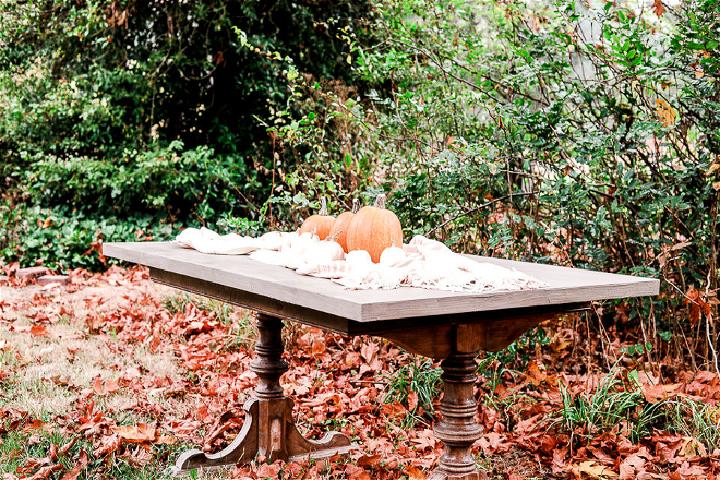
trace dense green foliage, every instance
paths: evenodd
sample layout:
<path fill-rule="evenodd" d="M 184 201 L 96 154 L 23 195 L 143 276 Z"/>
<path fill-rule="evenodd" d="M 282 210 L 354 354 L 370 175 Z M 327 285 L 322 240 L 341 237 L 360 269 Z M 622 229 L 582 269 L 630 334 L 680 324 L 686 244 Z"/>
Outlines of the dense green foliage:
<path fill-rule="evenodd" d="M 37 258 L 67 266 L 94 262 L 78 260 L 92 237 L 123 238 L 171 229 L 162 225 L 203 223 L 253 231 L 294 225 L 325 195 L 334 211 L 349 207 L 352 197 L 368 200 L 384 189 L 409 235 L 421 233 L 440 238 L 460 250 L 662 277 L 664 294 L 660 298 L 600 311 L 611 329 L 629 320 L 642 322 L 640 345 L 656 338 L 655 354 L 694 347 L 701 361 L 713 361 L 718 275 L 718 206 L 720 186 L 720 1 L 686 0 L 673 7 L 636 8 L 632 2 L 583 3 L 570 0 L 552 2 L 395 0 L 387 2 L 238 2 L 44 2 L 22 7 L 4 1 L 0 13 L 0 166 L 7 190 L 0 220 L 2 258 L 30 263 Z M 43 234 L 44 217 L 55 217 Z M 66 242 L 75 247 L 53 250 Z"/>
<path fill-rule="evenodd" d="M 343 79 L 349 75 L 346 43 L 336 35 L 339 28 L 352 28 L 353 18 L 363 19 L 367 6 L 362 2 L 231 2 L 47 1 L 23 3 L 2 0 L 0 4 L 0 174 L 4 188 L 4 206 L 0 206 L 0 258 L 31 263 L 42 259 L 53 265 L 97 265 L 97 258 L 79 259 L 98 234 L 111 239 L 131 239 L 139 227 L 146 234 L 173 231 L 158 225 L 214 224 L 228 215 L 259 219 L 273 182 L 275 167 L 287 169 L 293 165 L 276 163 L 264 122 L 281 114 L 293 92 L 290 85 L 297 76 Z"/>
<path fill-rule="evenodd" d="M 634 9 L 623 3 L 607 3 L 588 8 L 569 0 L 540 5 L 523 2 L 445 2 L 443 7 L 420 1 L 382 2 L 372 20 L 376 39 L 352 38 L 357 82 L 367 89 L 360 102 L 326 87 L 324 101 L 312 107 L 349 123 L 348 131 L 363 132 L 341 155 L 375 158 L 375 183 L 392 192 L 392 203 L 408 232 L 434 235 L 462 250 L 663 278 L 663 295 L 655 300 L 624 303 L 600 313 L 610 329 L 630 320 L 643 328 L 630 330 L 640 344 L 663 338 L 647 356 L 692 348 L 704 362 L 716 363 L 716 292 L 718 284 L 718 201 L 720 197 L 720 69 L 720 3 L 713 0 L 683 2 L 676 8 Z M 315 146 L 317 135 L 306 135 L 307 141 Z M 319 150 L 336 147 L 325 140 Z"/>

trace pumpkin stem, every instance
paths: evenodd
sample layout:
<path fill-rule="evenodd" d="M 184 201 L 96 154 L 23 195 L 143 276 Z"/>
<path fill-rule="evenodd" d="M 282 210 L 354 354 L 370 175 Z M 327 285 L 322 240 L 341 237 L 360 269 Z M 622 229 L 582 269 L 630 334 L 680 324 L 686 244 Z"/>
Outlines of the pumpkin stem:
<path fill-rule="evenodd" d="M 386 195 L 383 193 L 377 196 L 375 202 L 375 207 L 385 209 Z"/>
<path fill-rule="evenodd" d="M 321 208 L 318 215 L 325 216 L 328 214 L 326 201 L 325 197 L 322 197 L 321 200 Z"/>
<path fill-rule="evenodd" d="M 355 198 L 357 199 L 353 199 L 351 212 L 354 214 L 358 212 L 360 207 L 360 203 L 359 199 Z"/>

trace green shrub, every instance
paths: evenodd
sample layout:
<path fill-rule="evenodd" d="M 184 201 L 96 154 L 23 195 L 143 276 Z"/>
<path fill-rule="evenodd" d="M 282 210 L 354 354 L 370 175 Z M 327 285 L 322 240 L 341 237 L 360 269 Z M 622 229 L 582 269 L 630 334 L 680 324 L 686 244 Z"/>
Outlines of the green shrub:
<path fill-rule="evenodd" d="M 701 308 L 684 296 L 694 284 L 717 319 L 717 306 L 712 304 L 712 292 L 718 288 L 720 173 L 720 95 L 719 46 L 714 34 L 720 24 L 718 0 L 692 0 L 662 12 L 649 9 L 636 12 L 620 1 L 592 7 L 570 0 L 540 3 L 517 0 L 506 2 L 453 0 L 441 3 L 397 0 L 376 3 L 367 36 L 349 32 L 358 95 L 322 83 L 294 103 L 306 115 L 319 104 L 333 122 L 314 122 L 314 128 L 294 130 L 290 141 L 281 136 L 280 158 L 305 141 L 307 149 L 337 159 L 345 151 L 351 160 L 367 158 L 378 162 L 364 192 L 349 190 L 351 195 L 367 197 L 382 189 L 391 193 L 389 206 L 397 211 L 408 236 L 423 233 L 440 239 L 462 251 L 663 278 L 663 297 L 630 301 L 620 312 L 606 307 L 603 322 L 621 318 L 645 325 L 648 332 L 662 331 L 688 334 L 704 317 Z M 709 336 L 697 337 L 691 347 L 705 361 L 713 361 L 710 343 L 717 343 L 717 327 L 712 324 Z M 658 354 L 687 352 L 684 342 L 655 344 Z M 333 163 L 328 161 L 318 182 L 306 175 L 319 192 Z M 290 209 L 304 205 L 305 196 L 290 197 Z"/>
<path fill-rule="evenodd" d="M 172 225 L 163 223 L 156 217 L 134 217 L 90 216 L 61 209 L 46 209 L 36 206 L 32 206 L 0 204 L 0 263 L 18 260 L 22 266 L 31 266 L 40 263 L 53 269 L 62 271 L 72 268 L 81 267 L 93 270 L 106 267 L 108 263 L 100 255 L 100 245 L 102 241 L 113 241 L 164 240 L 170 238 L 172 234 L 177 232 Z"/>
<path fill-rule="evenodd" d="M 116 164 L 103 160 L 82 157 L 61 159 L 47 155 L 30 165 L 23 174 L 24 191 L 32 205 L 72 205 L 77 210 L 88 214 L 113 215 L 128 217 L 139 214 L 163 214 L 183 218 L 214 219 L 227 208 L 242 203 L 236 186 L 243 184 L 247 173 L 243 164 L 236 163 L 230 158 L 218 156 L 210 147 L 185 148 L 181 141 L 173 141 L 165 147 L 139 152 L 126 151 Z M 104 206 L 104 210 L 99 211 L 99 205 Z"/>
<path fill-rule="evenodd" d="M 0 177 L 3 201 L 32 211 L 36 207 L 49 209 L 85 231 L 77 234 L 84 239 L 96 237 L 95 227 L 118 223 L 128 229 L 148 227 L 144 218 L 164 217 L 184 225 L 246 222 L 279 223 L 276 215 L 265 219 L 265 205 L 281 175 L 295 168 L 293 162 L 281 164 L 273 156 L 274 141 L 267 131 L 267 123 L 284 111 L 293 92 L 292 81 L 300 73 L 320 79 L 349 79 L 348 44 L 337 35 L 343 29 L 352 31 L 369 7 L 364 1 L 322 2 L 212 2 L 109 0 L 86 2 L 44 0 L 30 4 L 0 1 Z M 29 245 L 4 249 L 4 260 L 50 260 L 68 265 L 72 257 L 53 257 L 53 248 L 35 259 L 18 256 L 36 254 L 34 238 L 44 236 L 44 232 L 9 231 L 14 243 L 28 238 Z M 18 222 L 4 222 L 5 228 Z"/>

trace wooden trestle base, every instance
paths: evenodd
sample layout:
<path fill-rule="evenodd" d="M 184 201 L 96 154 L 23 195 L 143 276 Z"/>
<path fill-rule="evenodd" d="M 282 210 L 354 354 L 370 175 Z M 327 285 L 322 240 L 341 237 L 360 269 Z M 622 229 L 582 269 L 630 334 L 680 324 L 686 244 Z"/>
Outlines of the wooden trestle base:
<path fill-rule="evenodd" d="M 196 449 L 181 454 L 173 469 L 173 475 L 181 475 L 195 469 L 208 469 L 225 466 L 247 464 L 260 454 L 269 460 L 321 459 L 349 453 L 355 447 L 345 435 L 337 432 L 329 432 L 319 441 L 306 440 L 298 431 L 292 419 L 292 402 L 284 394 L 278 378 L 288 369 L 287 363 L 281 358 L 284 349 L 281 337 L 282 322 L 279 318 L 258 312 L 257 323 L 260 335 L 255 347 L 256 357 L 251 364 L 251 369 L 259 376 L 254 398 L 249 399 L 244 406 L 245 420 L 241 431 L 235 440 L 220 452 L 208 454 Z M 472 445 L 481 437 L 482 429 L 476 420 L 477 406 L 473 391 L 476 380 L 476 367 L 477 345 L 469 351 L 462 346 L 477 343 L 472 341 L 473 336 L 466 336 L 459 342 L 457 331 L 444 350 L 449 352 L 441 364 L 444 394 L 440 407 L 442 418 L 435 426 L 435 435 L 443 443 L 444 451 L 438 466 L 430 475 L 429 480 L 485 480 L 486 476 L 478 469 L 472 454 Z"/>
<path fill-rule="evenodd" d="M 196 448 L 181 454 L 172 470 L 173 476 L 179 476 L 196 469 L 200 470 L 226 466 L 247 464 L 260 455 L 271 461 L 279 459 L 295 461 L 303 459 L 321 459 L 345 454 L 354 448 L 348 437 L 338 432 L 328 432 L 318 441 L 307 440 L 297 429 L 292 418 L 292 401 L 284 395 L 278 378 L 288 369 L 287 363 L 281 358 L 284 349 L 281 337 L 282 323 L 278 318 L 263 314 L 257 314 L 257 324 L 260 335 L 255 347 L 256 357 L 251 364 L 251 370 L 259 376 L 254 398 L 249 399 L 244 406 L 245 418 L 242 429 L 233 442 L 224 449 L 214 454 L 206 454 Z"/>

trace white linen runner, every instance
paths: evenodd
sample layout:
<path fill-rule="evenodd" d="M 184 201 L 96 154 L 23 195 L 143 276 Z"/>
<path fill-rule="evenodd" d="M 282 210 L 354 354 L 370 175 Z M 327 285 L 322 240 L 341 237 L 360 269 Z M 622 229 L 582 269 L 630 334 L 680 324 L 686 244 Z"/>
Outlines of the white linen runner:
<path fill-rule="evenodd" d="M 181 246 L 209 254 L 240 255 L 248 253 L 253 260 L 294 269 L 299 274 L 327 278 L 350 289 L 392 289 L 404 286 L 462 292 L 484 292 L 496 290 L 515 290 L 541 288 L 545 283 L 518 271 L 487 262 L 479 262 L 460 254 L 453 252 L 441 242 L 417 235 L 408 243 L 401 247 L 390 247 L 383 252 L 379 263 L 373 263 L 367 251 L 353 251 L 345 254 L 339 244 L 333 241 L 321 240 L 310 234 L 299 234 L 295 232 L 269 232 L 257 238 L 241 236 L 233 233 L 222 236 L 211 230 L 189 228 L 177 235 L 176 242 Z"/>

